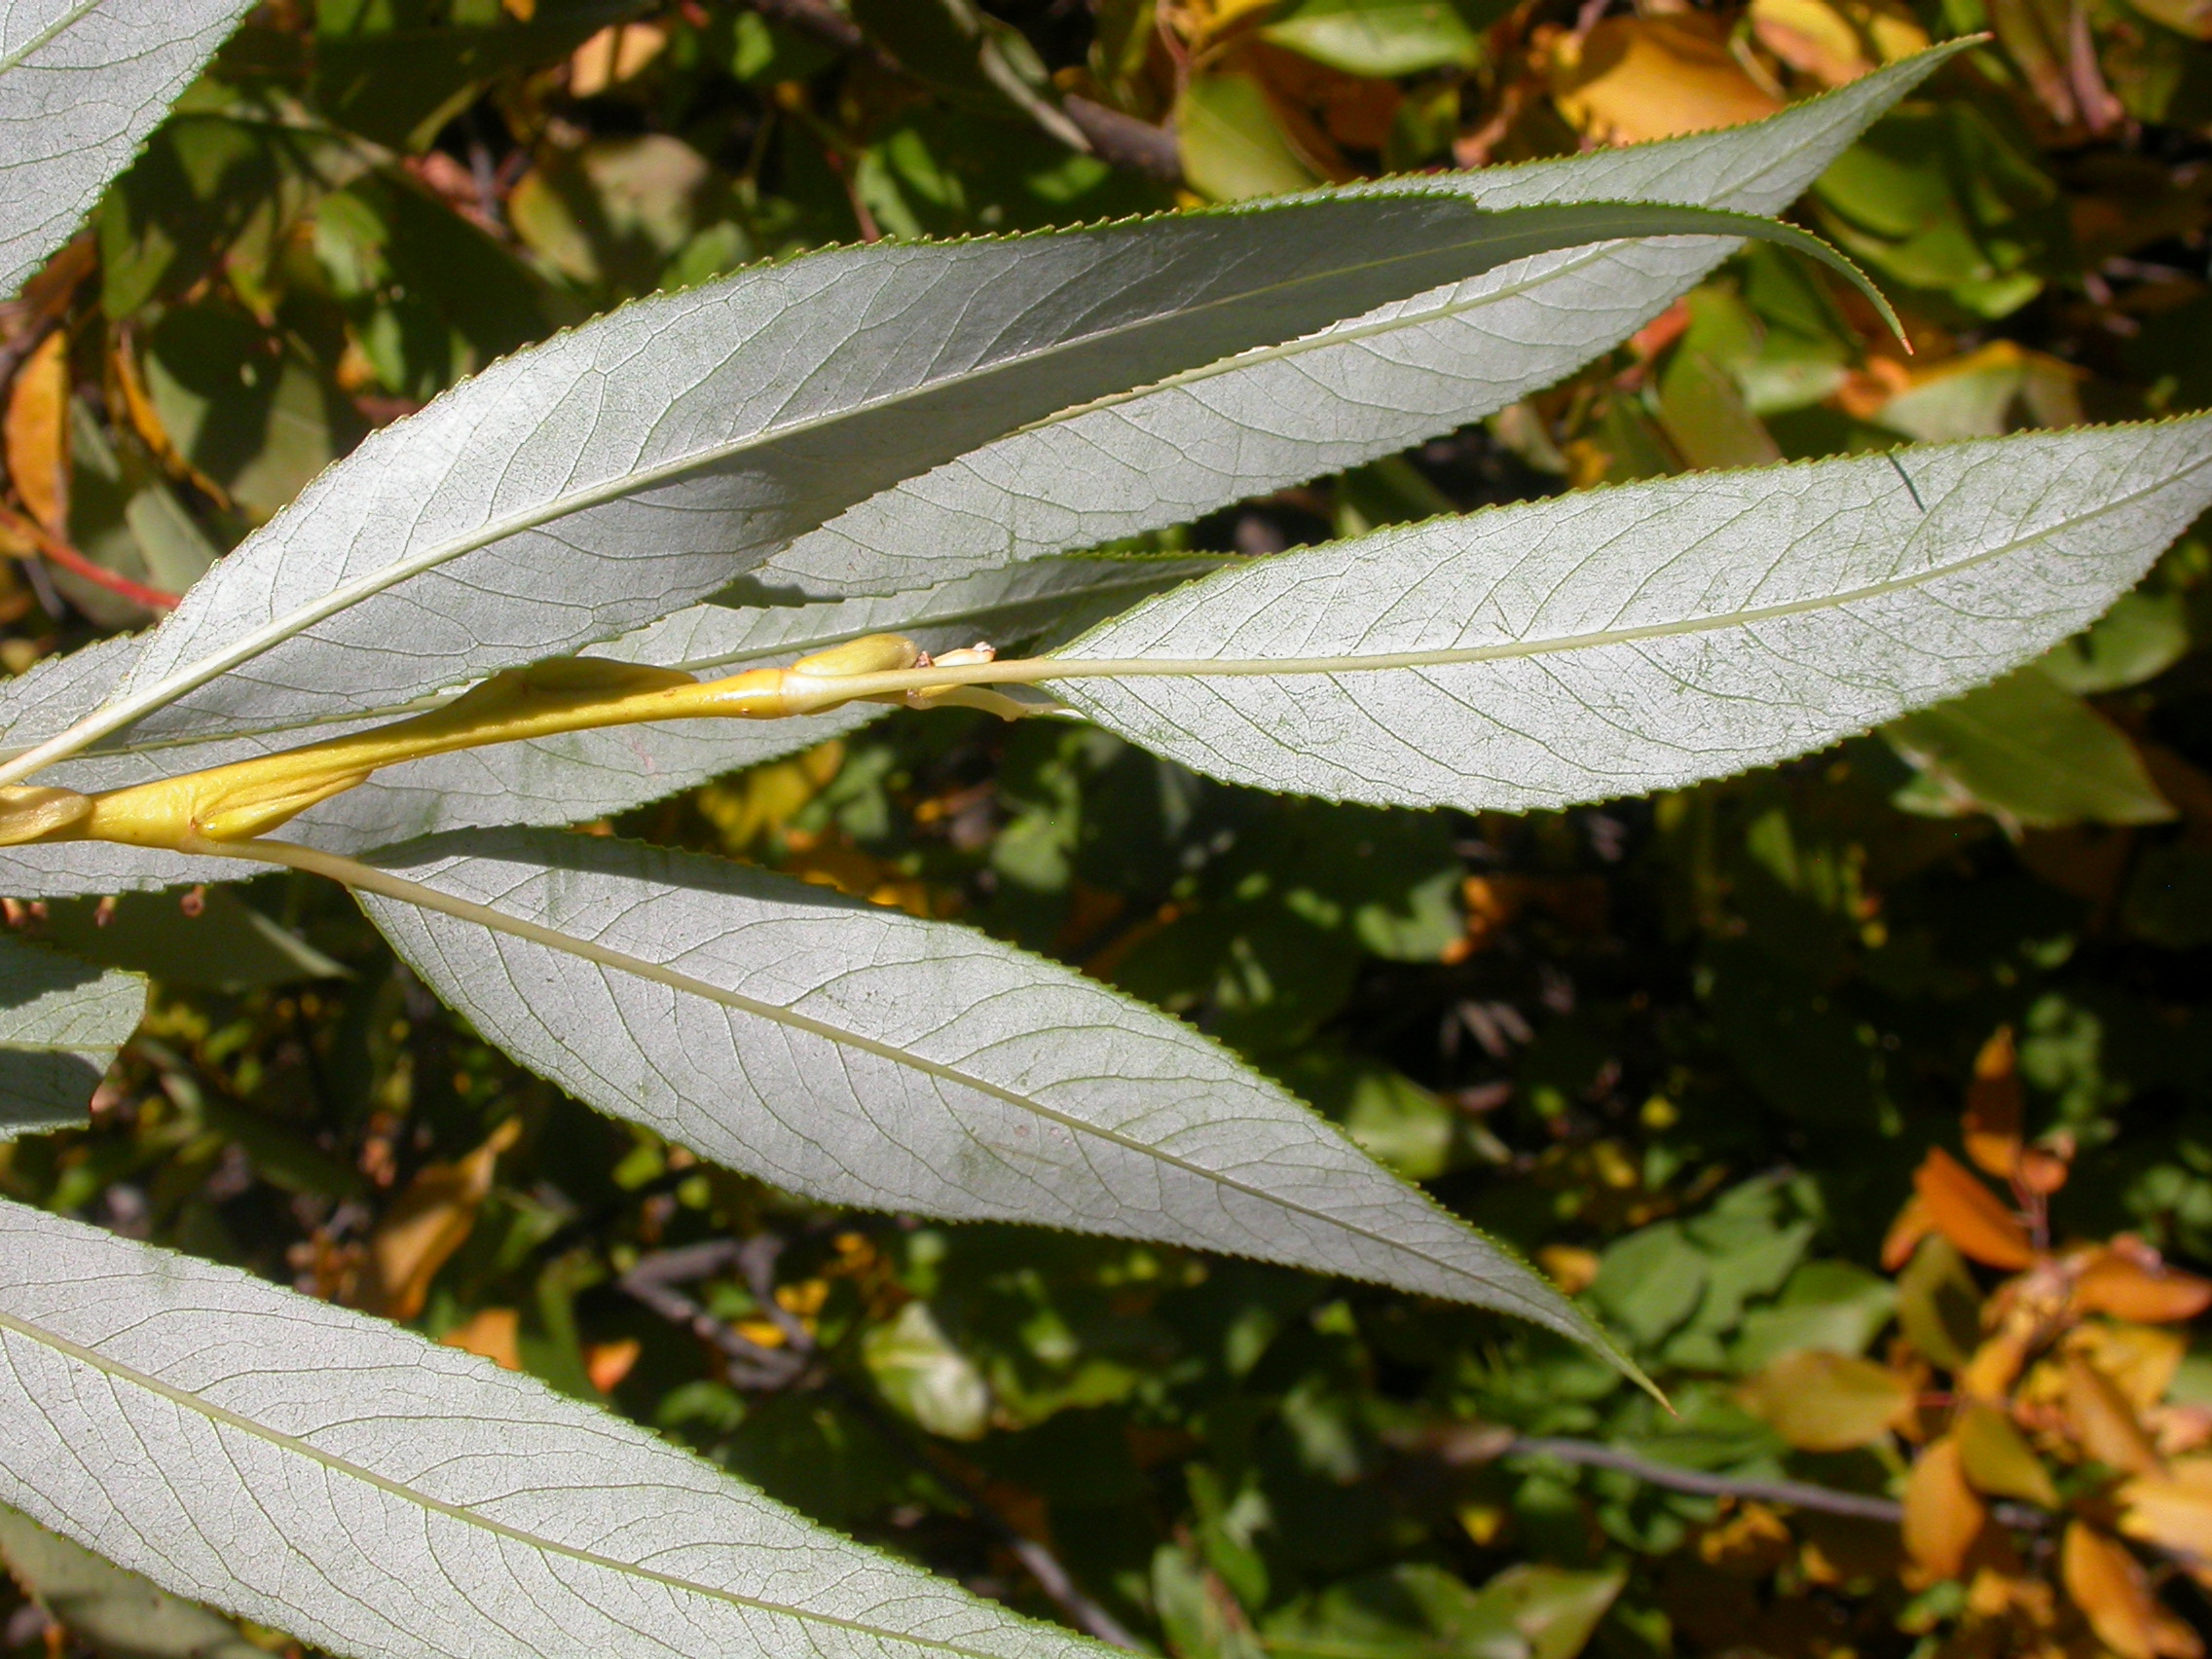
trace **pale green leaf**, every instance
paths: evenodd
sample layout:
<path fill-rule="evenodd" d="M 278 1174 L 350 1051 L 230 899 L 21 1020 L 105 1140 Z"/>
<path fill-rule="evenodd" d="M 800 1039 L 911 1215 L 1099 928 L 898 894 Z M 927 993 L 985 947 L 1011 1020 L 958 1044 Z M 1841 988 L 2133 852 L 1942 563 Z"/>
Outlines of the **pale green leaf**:
<path fill-rule="evenodd" d="M 86 1104 L 120 1046 L 130 1036 L 145 1009 L 146 982 L 135 975 L 98 969 L 0 929 L 0 1140 L 83 1121 Z"/>
<path fill-rule="evenodd" d="M 1688 208 L 1582 203 L 1484 212 L 1456 196 L 1406 187 L 1013 238 L 828 249 L 636 304 L 498 363 L 417 414 L 374 434 L 215 567 L 153 633 L 113 700 L 50 749 L 0 766 L 0 783 L 135 721 L 139 738 L 229 730 L 238 720 L 330 720 L 608 638 L 708 597 L 834 512 L 1031 420 L 1548 249 L 1709 227 L 1825 246 L 1768 222 Z"/>
<path fill-rule="evenodd" d="M 1093 545 L 1193 519 L 1242 498 L 1350 467 L 1456 428 L 1557 381 L 1637 329 L 1733 251 L 1733 239 L 1676 237 L 1544 254 L 1349 318 L 1297 341 L 1191 370 L 1154 386 L 1064 412 L 872 498 L 771 558 L 762 575 L 829 594 L 927 586 L 984 566 Z M 1896 64 L 1750 127 L 1524 166 L 1441 173 L 1422 183 L 1495 207 L 1576 201 L 1651 201 L 1770 214 L 1788 206 L 1863 129 L 1959 48 L 1946 47 Z"/>
<path fill-rule="evenodd" d="M 9 297 L 68 237 L 247 8 L 251 0 L 0 0 L 0 298 Z"/>
<path fill-rule="evenodd" d="M 1182 1022 L 1072 971 L 951 924 L 921 920 L 749 866 L 601 838 L 520 830 L 440 838 L 387 854 L 353 879 L 372 917 L 424 981 L 510 1055 L 599 1109 L 647 1125 L 706 1158 L 827 1201 L 948 1218 L 1015 1221 L 1229 1252 L 1503 1309 L 1604 1348 L 1604 1339 L 1546 1280 L 1379 1165 L 1306 1107 Z"/>
<path fill-rule="evenodd" d="M 2084 625 L 2136 582 L 2169 541 L 2212 500 L 2212 416 L 2161 424 L 2044 433 L 1789 466 L 1662 480 L 1491 509 L 1253 562 L 1151 600 L 1068 646 L 1056 691 L 1106 727 L 1216 778 L 1343 800 L 1512 810 L 1643 793 L 1804 754 L 1993 680 Z"/>
<path fill-rule="evenodd" d="M 470 1354 L 252 1277 L 10 1202 L 0 1209 L 0 1499 L 171 1592 L 289 1632 L 332 1652 L 394 1659 L 539 1659 L 550 1654 L 614 1659 L 694 1659 L 703 1654 L 764 1654 L 789 1659 L 1068 1659 L 1108 1651 L 1066 1632 L 1032 1622 L 822 1528 L 651 1433 Z"/>

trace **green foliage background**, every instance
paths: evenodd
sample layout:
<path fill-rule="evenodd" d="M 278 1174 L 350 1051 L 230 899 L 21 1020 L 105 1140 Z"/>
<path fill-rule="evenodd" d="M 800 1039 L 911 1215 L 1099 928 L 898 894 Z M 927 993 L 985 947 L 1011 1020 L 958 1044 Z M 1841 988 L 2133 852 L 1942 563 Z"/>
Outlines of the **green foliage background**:
<path fill-rule="evenodd" d="M 2082 1150 L 2055 1212 L 2062 1238 L 2132 1232 L 2184 1266 L 2212 1261 L 2212 546 L 2193 535 L 2091 635 L 1995 687 L 1802 763 L 1657 799 L 1515 820 L 1334 807 L 1212 785 L 1089 729 L 949 711 L 907 717 L 641 812 L 612 829 L 783 867 L 1047 950 L 1188 1017 L 1282 1076 L 1386 1161 L 1589 1293 L 1679 1407 L 1673 1421 L 1588 1356 L 1484 1313 L 1145 1245 L 828 1211 L 691 1161 L 518 1073 L 407 977 L 340 894 L 305 881 L 11 910 L 14 924 L 159 979 L 155 1011 L 100 1092 L 92 1128 L 0 1149 L 10 1195 L 458 1334 L 682 1440 L 814 1515 L 1048 1617 L 1056 1611 L 1009 1539 L 1041 1539 L 1115 1619 L 1187 1659 L 1487 1654 L 1907 1653 L 1943 1641 L 1957 1589 L 1907 1592 L 1882 1528 L 1806 1522 L 1830 1569 L 1725 1546 L 1725 1505 L 1541 1457 L 1497 1457 L 1484 1426 L 1600 1442 L 1696 1469 L 1885 1491 L 1880 1455 L 1794 1453 L 1736 1401 L 1738 1380 L 1793 1346 L 1880 1351 L 1898 1296 L 1876 1257 L 1924 1150 L 1950 1139 L 1976 1050 L 2012 1026 L 2034 1133 L 2066 1132 Z M 1406 456 L 1235 508 L 1147 545 L 1250 554 L 1382 523 L 1600 481 L 2211 404 L 2212 15 L 2187 0 L 1978 0 L 1633 14 L 1548 0 L 1192 2 L 853 0 L 852 10 L 704 0 L 293 0 L 262 6 L 6 328 L 13 364 L 59 318 L 67 338 L 68 540 L 106 572 L 174 591 L 351 443 L 498 355 L 625 298 L 826 240 L 1050 225 L 1385 169 L 1510 161 L 1699 123 L 1673 110 L 1801 95 L 1904 37 L 1995 30 L 1833 167 L 1800 214 L 1867 264 L 1906 313 L 1921 354 L 1908 365 L 1822 273 L 1755 250 L 1574 382 Z M 9 669 L 147 616 L 133 598 L 22 554 L 0 577 Z M 449 1165 L 515 1122 L 483 1201 L 447 1199 L 463 1239 L 415 1309 L 375 1264 Z M 623 1288 L 681 1247 L 732 1237 L 782 1245 L 679 1286 L 748 1359 Z M 1062 98 L 1120 115 L 1112 161 L 1070 147 Z M 2212 1405 L 2212 1344 L 2200 1320 L 2174 1399 Z M 44 1614 L 13 1603 L 12 1652 L 48 1641 Z M 2176 1609 L 2211 1629 L 2203 1596 L 2177 1581 Z"/>

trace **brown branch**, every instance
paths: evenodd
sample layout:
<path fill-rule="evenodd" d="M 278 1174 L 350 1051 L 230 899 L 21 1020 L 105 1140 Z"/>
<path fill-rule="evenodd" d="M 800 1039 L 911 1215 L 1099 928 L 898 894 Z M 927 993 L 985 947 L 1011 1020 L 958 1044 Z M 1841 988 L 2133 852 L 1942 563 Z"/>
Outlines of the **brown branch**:
<path fill-rule="evenodd" d="M 856 24 L 824 0 L 748 0 L 754 10 L 763 18 L 845 53 L 862 55 L 879 67 L 898 74 L 903 69 L 896 59 L 867 40 Z"/>
<path fill-rule="evenodd" d="M 1041 128 L 1071 145 L 1077 136 L 1109 165 L 1172 184 L 1182 183 L 1180 156 L 1173 132 L 1077 95 L 1061 99 L 1056 111 L 1074 131 L 1062 131 L 1050 118 L 1038 117 Z M 898 59 L 866 37 L 853 21 L 824 0 L 746 0 L 760 17 L 844 53 L 859 55 L 886 73 L 906 74 Z M 1043 106 L 1049 113 L 1053 108 L 1048 100 Z"/>
<path fill-rule="evenodd" d="M 1101 159 L 1118 167 L 1144 174 L 1167 184 L 1178 185 L 1184 181 L 1177 137 L 1170 128 L 1156 126 L 1079 95 L 1068 95 L 1062 100 L 1061 109 Z"/>
<path fill-rule="evenodd" d="M 1141 1652 L 1142 1644 L 1105 1609 L 1084 1592 L 1050 1549 L 1020 1531 L 972 1486 L 928 1455 L 873 1397 L 822 1365 L 814 1334 L 775 1298 L 774 1270 L 785 1240 L 765 1233 L 747 1240 L 719 1239 L 645 1257 L 617 1281 L 618 1287 L 669 1320 L 685 1326 L 728 1357 L 738 1385 L 774 1389 L 806 1382 L 834 1395 L 899 1456 L 940 1486 L 1001 1545 L 1017 1559 L 1047 1596 L 1086 1633 L 1114 1645 Z M 776 1348 L 754 1343 L 673 1287 L 731 1266 L 738 1267 L 762 1315 L 783 1334 L 788 1346 Z"/>
<path fill-rule="evenodd" d="M 1516 1436 L 1500 1437 L 1495 1451 L 1484 1447 L 1472 1455 L 1477 1461 L 1505 1456 L 1546 1456 L 1575 1465 L 1620 1472 L 1650 1485 L 1698 1495 L 1733 1497 L 1898 1526 L 1904 1520 L 1902 1503 L 1880 1495 L 1845 1492 L 1805 1482 L 1714 1474 L 1648 1458 L 1625 1450 L 1583 1439 Z M 2046 1516 L 2027 1505 L 2001 1503 L 1992 1506 L 1992 1516 L 2005 1526 L 2033 1530 L 2046 1525 Z"/>

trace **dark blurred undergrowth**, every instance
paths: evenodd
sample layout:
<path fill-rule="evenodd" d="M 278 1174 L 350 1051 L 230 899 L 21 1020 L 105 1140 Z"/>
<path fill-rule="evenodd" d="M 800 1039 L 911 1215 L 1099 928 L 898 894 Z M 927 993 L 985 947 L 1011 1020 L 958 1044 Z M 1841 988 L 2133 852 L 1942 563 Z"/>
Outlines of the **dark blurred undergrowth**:
<path fill-rule="evenodd" d="M 1193 1019 L 1288 1080 L 1383 1158 L 1593 1298 L 1679 1406 L 1671 1421 L 1593 1362 L 1517 1325 L 1374 1290 L 1125 1243 L 821 1210 L 608 1123 L 508 1065 L 407 977 L 341 895 L 307 883 L 8 909 L 11 924 L 158 976 L 156 1009 L 96 1099 L 92 1128 L 0 1149 L 0 1189 L 403 1319 L 652 1423 L 816 1515 L 1046 1615 L 1102 1614 L 1187 1659 L 1418 1659 L 1430 1654 L 2195 1654 L 2212 1617 L 2212 1361 L 2199 1271 L 2212 1257 L 2212 545 L 2194 535 L 2085 638 L 1989 689 L 1803 763 L 1647 802 L 1509 820 L 1332 807 L 1210 785 L 1086 728 L 909 716 L 639 813 L 613 829 L 756 861 L 1043 948 Z M 137 623 L 358 437 L 499 354 L 627 297 L 828 240 L 1018 229 L 1399 169 L 1494 164 L 1751 119 L 1944 36 L 1993 33 L 1830 169 L 1801 214 L 1867 265 L 1908 316 L 1914 357 L 1812 268 L 1751 252 L 1571 382 L 1406 456 L 1235 508 L 1154 542 L 1257 553 L 1393 520 L 1604 481 L 2212 404 L 2212 7 L 2184 0 L 1756 0 L 1745 11 L 1545 0 L 960 1 L 293 0 L 262 6 L 74 243 L 0 320 L 8 492 L 0 517 L 6 668 Z M 14 1603 L 10 1650 L 154 1642 Z"/>

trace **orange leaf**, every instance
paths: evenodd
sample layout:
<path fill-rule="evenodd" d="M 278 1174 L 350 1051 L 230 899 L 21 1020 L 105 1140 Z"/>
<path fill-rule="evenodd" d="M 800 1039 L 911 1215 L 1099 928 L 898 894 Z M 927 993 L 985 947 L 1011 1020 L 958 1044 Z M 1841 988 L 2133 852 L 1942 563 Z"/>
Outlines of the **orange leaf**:
<path fill-rule="evenodd" d="M 1936 1227 L 1966 1256 L 1983 1265 L 2017 1272 L 2033 1264 L 2035 1254 L 2028 1235 L 2012 1212 L 1981 1182 L 1941 1148 L 1934 1148 L 1914 1174 L 1914 1185 Z"/>
<path fill-rule="evenodd" d="M 66 540 L 68 512 L 68 340 L 58 328 L 48 335 L 21 364 L 14 378 L 4 419 L 4 444 L 8 474 L 26 509 L 50 535 Z"/>
<path fill-rule="evenodd" d="M 2203 1651 L 2202 1641 L 2152 1595 L 2143 1568 L 2124 1545 L 2078 1519 L 2068 1525 L 2061 1551 L 2061 1575 L 2067 1592 L 2103 1643 L 2123 1659 L 2198 1659 Z"/>
<path fill-rule="evenodd" d="M 1957 1391 L 1970 1399 L 2000 1400 L 2007 1395 L 2019 1374 L 2036 1338 L 2033 1321 L 2009 1319 L 1979 1346 L 1957 1376 Z"/>
<path fill-rule="evenodd" d="M 1930 1207 L 1916 1191 L 1900 1209 L 1886 1236 L 1881 1251 L 1881 1264 L 1886 1271 L 1895 1272 L 1912 1259 L 1922 1241 L 1936 1231 Z"/>
<path fill-rule="evenodd" d="M 521 1371 L 523 1367 L 519 1351 L 519 1315 L 516 1309 L 508 1308 L 484 1308 L 440 1338 L 440 1343 L 489 1359 L 508 1370 Z"/>
<path fill-rule="evenodd" d="M 1790 66 L 1832 87 L 1842 86 L 1874 68 L 1853 24 L 1822 0 L 1755 0 L 1751 11 L 1753 31 L 1760 43 Z"/>
<path fill-rule="evenodd" d="M 2139 1421 L 2134 1409 L 2116 1383 L 2079 1351 L 2069 1351 L 2064 1358 L 2065 1409 L 2075 1438 L 2090 1459 L 2132 1474 L 2157 1473 L 2161 1465 L 2155 1445 Z"/>
<path fill-rule="evenodd" d="M 2023 1088 L 2015 1070 L 2015 1050 L 2010 1026 L 2003 1026 L 1984 1044 L 1976 1057 L 1964 1112 L 1964 1144 L 1972 1161 L 1988 1175 L 2009 1181 L 2017 1171 L 2022 1148 Z"/>
<path fill-rule="evenodd" d="M 1948 1434 L 1931 1443 L 1913 1463 L 1905 1488 L 1902 1538 L 1914 1569 L 1911 1581 L 1920 1587 L 1959 1576 L 1987 1523 L 1987 1510 L 1965 1477 L 1959 1446 Z"/>
<path fill-rule="evenodd" d="M 2157 1546 L 2189 1562 L 2202 1581 L 2212 1572 L 2212 1455 L 2177 1459 L 2165 1473 L 2135 1476 L 2120 1487 L 2117 1496 L 2122 1508 L 2120 1530 L 2127 1534 Z"/>
<path fill-rule="evenodd" d="M 2157 1324 L 2189 1320 L 2212 1305 L 2212 1281 L 2155 1263 L 2146 1263 L 2110 1248 L 2094 1254 L 2075 1281 L 2073 1307 L 2080 1313 L 2104 1313 L 2132 1323 Z"/>
<path fill-rule="evenodd" d="M 639 74 L 668 44 L 669 34 L 666 25 L 657 21 L 608 24 L 576 49 L 570 61 L 570 94 L 579 98 L 594 97 Z"/>
<path fill-rule="evenodd" d="M 2185 1333 L 2166 1327 L 2098 1321 L 2078 1326 L 2066 1339 L 2066 1349 L 2082 1353 L 2119 1391 L 2141 1418 L 2162 1403 L 2189 1348 Z"/>
<path fill-rule="evenodd" d="M 508 1119 L 481 1146 L 455 1162 L 426 1164 L 393 1204 L 370 1241 L 370 1256 L 378 1291 L 378 1310 L 397 1320 L 410 1320 L 420 1314 L 436 1272 L 468 1236 L 482 1202 L 490 1193 L 497 1158 L 520 1136 L 520 1120 Z"/>
<path fill-rule="evenodd" d="M 1686 12 L 1662 16 L 1610 18 L 1593 27 L 1574 51 L 1570 46 L 1554 65 L 1553 93 L 1564 115 L 1581 130 L 1613 143 L 1632 143 L 1741 124 L 1774 114 L 1782 105 L 1748 75 L 1729 49 L 1724 23 L 1704 14 Z"/>
<path fill-rule="evenodd" d="M 2042 1145 L 2028 1146 L 2022 1150 L 2015 1178 L 2026 1191 L 2047 1198 L 2063 1188 L 2069 1175 L 2072 1153 L 2071 1136 L 2062 1133 L 2058 1138 L 2063 1144 L 2057 1148 Z"/>
<path fill-rule="evenodd" d="M 590 1346 L 584 1352 L 584 1365 L 586 1376 L 596 1389 L 603 1393 L 610 1393 L 632 1370 L 642 1351 L 640 1340 L 633 1338 Z"/>

